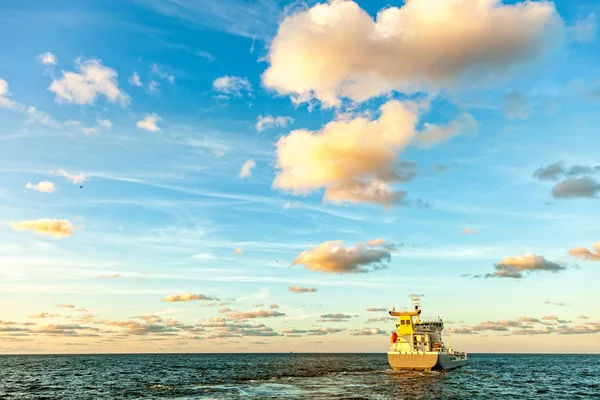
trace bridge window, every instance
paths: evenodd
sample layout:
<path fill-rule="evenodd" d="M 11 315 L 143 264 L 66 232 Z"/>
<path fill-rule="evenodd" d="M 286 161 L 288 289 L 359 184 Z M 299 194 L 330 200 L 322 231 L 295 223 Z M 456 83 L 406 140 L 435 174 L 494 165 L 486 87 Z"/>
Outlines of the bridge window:
<path fill-rule="evenodd" d="M 401 325 L 404 325 L 405 323 L 405 321 L 403 320 L 401 320 Z"/>

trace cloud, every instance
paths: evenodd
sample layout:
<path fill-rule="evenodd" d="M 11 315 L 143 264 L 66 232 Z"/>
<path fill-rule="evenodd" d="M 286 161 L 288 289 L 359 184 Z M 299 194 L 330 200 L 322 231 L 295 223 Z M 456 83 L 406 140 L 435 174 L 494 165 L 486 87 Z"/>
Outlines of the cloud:
<path fill-rule="evenodd" d="M 140 79 L 140 77 L 135 70 L 133 74 L 128 80 L 128 82 L 132 85 L 136 86 L 137 87 L 141 87 L 142 85 L 142 83 Z"/>
<path fill-rule="evenodd" d="M 75 174 L 68 173 L 67 171 L 61 169 L 57 171 L 57 174 L 64 177 L 70 181 L 74 184 L 79 184 L 84 182 L 88 179 L 87 175 L 83 173 Z"/>
<path fill-rule="evenodd" d="M 295 265 L 302 265 L 309 270 L 318 271 L 325 273 L 351 273 L 368 272 L 386 268 L 384 262 L 392 261 L 390 251 L 370 248 L 359 242 L 355 248 L 346 248 L 342 240 L 325 242 L 311 249 L 301 252 L 295 259 L 292 264 Z"/>
<path fill-rule="evenodd" d="M 366 321 L 367 323 L 380 322 L 389 322 L 395 318 L 393 317 L 391 317 L 387 316 L 389 317 L 374 317 L 370 318 Z"/>
<path fill-rule="evenodd" d="M 219 301 L 219 299 L 213 296 L 207 296 L 202 294 L 188 293 L 185 293 L 177 295 L 175 294 L 165 296 L 162 300 L 164 302 L 180 302 L 185 301 L 202 300 Z"/>
<path fill-rule="evenodd" d="M 9 86 L 6 80 L 0 79 L 0 107 L 9 108 L 13 107 L 16 103 L 8 98 L 12 95 L 11 94 L 9 90 Z"/>
<path fill-rule="evenodd" d="M 477 332 L 472 332 L 474 331 L 470 328 L 448 328 L 447 331 L 453 334 L 477 334 Z"/>
<path fill-rule="evenodd" d="M 224 307 L 217 310 L 218 313 L 225 313 L 233 311 L 231 309 L 227 307 Z"/>
<path fill-rule="evenodd" d="M 597 22 L 596 17 L 594 13 L 590 13 L 585 19 L 580 19 L 572 26 L 568 28 L 568 32 L 573 40 L 580 42 L 592 42 L 595 40 L 597 31 Z"/>
<path fill-rule="evenodd" d="M 255 126 L 258 131 L 261 131 L 265 129 L 276 127 L 286 127 L 290 124 L 294 122 L 294 118 L 287 116 L 280 116 L 274 117 L 271 115 L 267 115 L 265 116 L 259 115 Z"/>
<path fill-rule="evenodd" d="M 34 184 L 28 182 L 25 186 L 26 189 L 38 191 L 38 192 L 49 193 L 56 191 L 56 188 L 53 182 L 47 181 L 41 181 L 40 183 Z"/>
<path fill-rule="evenodd" d="M 114 273 L 116 274 L 108 275 L 99 275 L 98 278 L 101 279 L 111 278 L 115 279 L 120 277 L 122 275 L 118 273 Z"/>
<path fill-rule="evenodd" d="M 566 266 L 559 263 L 547 260 L 543 257 L 530 253 L 528 253 L 522 256 L 510 257 L 506 257 L 494 266 L 496 270 L 493 274 L 489 274 L 486 276 L 493 276 L 503 278 L 523 278 L 523 272 L 542 271 L 557 272 L 566 269 Z"/>
<path fill-rule="evenodd" d="M 324 314 L 320 316 L 320 318 L 325 319 L 344 319 L 351 318 L 354 316 L 341 313 L 327 313 L 329 314 Z"/>
<path fill-rule="evenodd" d="M 556 302 L 544 301 L 544 304 L 547 305 L 562 306 L 560 307 L 565 306 L 568 304 L 561 302 Z"/>
<path fill-rule="evenodd" d="M 151 69 L 151 73 L 159 78 L 167 81 L 168 83 L 173 84 L 175 80 L 174 76 L 165 72 L 155 63 L 154 62 Z"/>
<path fill-rule="evenodd" d="M 151 80 L 148 86 L 148 91 L 150 94 L 158 96 L 160 93 L 160 87 L 159 89 L 160 84 L 157 81 Z"/>
<path fill-rule="evenodd" d="M 321 336 L 342 332 L 347 330 L 345 328 L 341 328 L 321 327 L 322 328 L 311 329 L 307 330 L 307 334 L 313 336 Z"/>
<path fill-rule="evenodd" d="M 439 143 L 444 142 L 459 134 L 469 132 L 475 130 L 478 125 L 476 120 L 469 113 L 464 113 L 455 119 L 444 125 L 440 125 L 424 123 L 424 128 L 418 137 L 420 147 L 430 147 Z"/>
<path fill-rule="evenodd" d="M 31 231 L 37 234 L 52 236 L 56 238 L 71 236 L 74 234 L 74 227 L 69 221 L 65 220 L 40 219 L 36 220 L 13 222 L 9 223 L 14 230 L 21 231 Z"/>
<path fill-rule="evenodd" d="M 531 105 L 520 92 L 511 92 L 506 94 L 504 98 L 503 109 L 504 116 L 508 119 L 526 119 L 532 114 Z"/>
<path fill-rule="evenodd" d="M 468 227 L 463 227 L 461 231 L 465 234 L 468 235 L 472 235 L 476 234 L 476 231 Z"/>
<path fill-rule="evenodd" d="M 585 315 L 582 315 L 577 318 L 582 319 L 587 319 L 585 320 L 589 319 L 589 317 Z"/>
<path fill-rule="evenodd" d="M 233 252 L 235 253 L 233 254 L 241 254 L 243 253 L 243 249 L 240 247 L 236 248 L 235 248 Z"/>
<path fill-rule="evenodd" d="M 259 318 L 277 317 L 286 316 L 286 314 L 282 312 L 271 310 L 266 310 L 258 309 L 252 311 L 246 312 L 242 312 L 234 311 L 227 314 L 227 317 L 236 320 L 241 320 Z"/>
<path fill-rule="evenodd" d="M 49 52 L 44 52 L 46 53 L 38 54 L 37 58 L 41 64 L 48 66 L 53 66 L 57 64 L 57 59 L 55 55 L 53 53 Z"/>
<path fill-rule="evenodd" d="M 307 330 L 301 330 L 293 328 L 286 328 L 288 329 L 284 329 L 283 332 L 285 334 L 300 334 L 307 333 Z"/>
<path fill-rule="evenodd" d="M 252 160 L 247 160 L 242 166 L 239 173 L 239 177 L 242 178 L 248 178 L 252 176 L 252 170 L 256 165 L 254 161 Z"/>
<path fill-rule="evenodd" d="M 58 308 L 68 308 L 70 309 L 75 308 L 75 305 L 69 304 L 61 304 L 56 306 Z"/>
<path fill-rule="evenodd" d="M 278 309 L 279 307 L 280 306 L 274 303 L 273 303 L 268 306 L 272 309 Z"/>
<path fill-rule="evenodd" d="M 383 307 L 378 307 L 380 308 L 374 307 L 370 307 L 365 310 L 368 312 L 387 312 L 388 310 L 387 308 Z"/>
<path fill-rule="evenodd" d="M 207 51 L 198 51 L 196 54 L 201 57 L 206 59 L 209 62 L 213 62 L 215 61 L 215 57 L 209 52 Z"/>
<path fill-rule="evenodd" d="M 100 95 L 104 96 L 109 102 L 114 103 L 119 102 L 125 106 L 129 101 L 129 97 L 119 88 L 117 80 L 118 73 L 113 69 L 103 66 L 101 61 L 96 59 L 86 60 L 79 57 L 75 62 L 75 66 L 79 72 L 68 72 L 62 71 L 62 78 L 57 80 L 55 79 L 48 89 L 56 94 L 57 101 L 61 102 L 63 101 L 82 105 L 89 104 L 93 104 Z"/>
<path fill-rule="evenodd" d="M 363 336 L 382 335 L 387 335 L 388 332 L 378 328 L 364 328 L 361 330 L 352 332 L 351 335 L 356 336 Z"/>
<path fill-rule="evenodd" d="M 292 286 L 288 287 L 288 291 L 290 292 L 297 293 L 313 293 L 318 291 L 318 289 L 316 288 L 307 287 L 303 287 L 295 285 L 296 286 Z"/>
<path fill-rule="evenodd" d="M 401 190 L 394 190 L 389 183 L 411 181 L 416 175 L 416 163 L 398 160 L 398 153 L 404 149 L 414 140 L 417 133 L 415 129 L 419 119 L 420 110 L 416 102 L 391 100 L 380 107 L 380 116 L 376 120 L 360 114 L 354 118 L 341 117 L 326 124 L 319 131 L 295 130 L 280 138 L 277 143 L 277 174 L 272 187 L 297 195 L 306 195 L 325 187 L 324 201 L 336 203 L 345 202 L 366 202 L 378 204 L 387 207 L 402 202 L 407 194 Z M 432 131 L 434 125 L 428 125 L 427 130 Z"/>
<path fill-rule="evenodd" d="M 227 76 L 223 76 L 214 80 L 213 85 L 213 90 L 220 93 L 236 97 L 241 97 L 244 92 L 252 92 L 252 86 L 250 82 L 245 77 Z"/>
<path fill-rule="evenodd" d="M 59 316 L 57 315 L 59 314 L 54 314 L 43 312 L 40 313 L 27 316 L 27 318 L 38 319 L 50 318 Z"/>
<path fill-rule="evenodd" d="M 158 115 L 154 113 L 152 114 L 146 114 L 145 118 L 137 122 L 136 126 L 141 129 L 147 130 L 153 132 L 157 132 L 161 130 L 157 125 L 157 123 L 162 121 L 162 118 Z"/>
<path fill-rule="evenodd" d="M 534 172 L 533 177 L 534 177 L 540 180 L 557 180 L 563 175 L 565 170 L 562 162 L 557 162 L 547 166 L 541 167 Z"/>
<path fill-rule="evenodd" d="M 588 250 L 585 246 L 577 247 L 573 248 L 568 251 L 570 256 L 584 260 L 593 261 L 600 261 L 600 240 L 592 245 L 592 251 Z"/>
<path fill-rule="evenodd" d="M 357 103 L 394 90 L 412 92 L 458 86 L 462 80 L 478 81 L 480 76 L 489 80 L 503 75 L 512 67 L 537 58 L 562 41 L 563 24 L 552 2 L 528 2 L 505 6 L 500 0 L 475 0 L 467 2 L 460 0 L 410 0 L 401 7 L 391 7 L 379 11 L 375 20 L 354 2 L 334 0 L 289 15 L 281 22 L 277 35 L 272 41 L 267 59 L 270 65 L 262 76 L 263 84 L 281 94 L 291 94 L 295 102 L 309 101 L 313 96 L 328 106 L 338 106 L 341 98 L 350 98 Z"/>
<path fill-rule="evenodd" d="M 202 261 L 215 259 L 217 258 L 213 255 L 211 254 L 199 253 L 194 255 L 191 257 L 197 260 L 202 260 Z"/>
<path fill-rule="evenodd" d="M 571 198 L 593 198 L 597 197 L 597 193 L 600 192 L 600 182 L 598 182 L 592 178 L 588 177 L 567 179 L 556 184 L 553 188 L 551 193 L 554 198 L 562 199 Z"/>
<path fill-rule="evenodd" d="M 522 324 L 518 321 L 502 320 L 497 322 L 491 321 L 484 321 L 480 324 L 473 327 L 472 328 L 473 331 L 483 331 L 487 330 L 496 331 L 508 331 L 510 327 L 518 327 Z"/>

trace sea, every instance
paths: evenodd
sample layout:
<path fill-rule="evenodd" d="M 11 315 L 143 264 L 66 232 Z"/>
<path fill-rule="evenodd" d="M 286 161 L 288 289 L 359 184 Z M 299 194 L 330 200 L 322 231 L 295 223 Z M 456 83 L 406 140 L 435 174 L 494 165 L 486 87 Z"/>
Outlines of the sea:
<path fill-rule="evenodd" d="M 123 355 L 0 355 L 0 399 L 233 399 L 409 399 L 587 399 L 600 397 L 600 355 L 471 354 L 469 364 L 456 370 L 444 372 L 406 372 L 390 370 L 386 354 L 147 354 Z"/>

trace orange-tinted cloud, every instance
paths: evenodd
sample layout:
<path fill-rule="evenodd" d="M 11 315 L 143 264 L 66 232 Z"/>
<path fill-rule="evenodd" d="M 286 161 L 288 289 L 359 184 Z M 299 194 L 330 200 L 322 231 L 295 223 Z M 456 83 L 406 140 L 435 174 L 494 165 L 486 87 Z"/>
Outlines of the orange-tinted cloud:
<path fill-rule="evenodd" d="M 63 220 L 41 219 L 35 220 L 14 222 L 10 222 L 11 227 L 18 231 L 31 231 L 37 234 L 52 236 L 56 238 L 71 236 L 74 234 L 74 226 L 69 221 Z"/>
<path fill-rule="evenodd" d="M 541 55 L 549 48 L 560 42 L 564 32 L 562 21 L 552 2 L 526 2 L 515 5 L 505 5 L 499 0 L 436 0 L 413 0 L 405 2 L 402 7 L 389 7 L 379 11 L 375 19 L 353 1 L 334 0 L 308 9 L 304 8 L 287 16 L 282 22 L 269 48 L 268 60 L 270 65 L 262 77 L 264 85 L 282 94 L 291 94 L 295 102 L 303 102 L 315 98 L 330 106 L 340 105 L 340 98 L 350 98 L 357 103 L 393 90 L 414 92 L 456 85 L 468 76 L 472 82 L 502 75 L 513 66 Z"/>
<path fill-rule="evenodd" d="M 541 271 L 558 272 L 566 269 L 567 267 L 563 264 L 547 260 L 544 257 L 529 253 L 522 256 L 510 257 L 506 257 L 493 267 L 497 270 L 492 274 L 487 274 L 486 277 L 515 278 L 522 278 L 524 272 Z"/>
<path fill-rule="evenodd" d="M 49 193 L 56 191 L 56 188 L 53 182 L 47 181 L 41 181 L 40 183 L 34 184 L 28 182 L 25 186 L 26 189 L 38 191 L 38 192 Z"/>
<path fill-rule="evenodd" d="M 183 301 L 202 300 L 219 301 L 219 299 L 212 296 L 208 296 L 201 294 L 187 293 L 177 295 L 175 294 L 165 296 L 162 300 L 164 302 L 179 302 Z"/>
<path fill-rule="evenodd" d="M 295 293 L 311 293 L 316 292 L 319 290 L 317 288 L 303 287 L 296 285 L 294 286 L 292 286 L 288 287 L 288 291 Z"/>
<path fill-rule="evenodd" d="M 352 332 L 351 331 L 351 335 L 356 336 L 363 336 L 382 335 L 386 335 L 389 333 L 379 328 L 362 328 L 364 329 Z"/>
<path fill-rule="evenodd" d="M 241 254 L 243 253 L 243 249 L 240 247 L 236 248 L 235 248 L 233 252 L 235 253 L 233 254 Z"/>
<path fill-rule="evenodd" d="M 227 314 L 227 317 L 236 320 L 242 320 L 247 319 L 260 318 L 277 317 L 286 316 L 286 314 L 278 311 L 257 309 L 252 311 L 246 312 L 242 312 L 234 311 Z"/>
<path fill-rule="evenodd" d="M 569 254 L 573 257 L 578 258 L 583 260 L 596 261 L 600 261 L 600 240 L 592 245 L 592 249 L 591 251 L 586 248 L 582 246 L 573 248 L 569 250 Z"/>
<path fill-rule="evenodd" d="M 387 308 L 383 307 L 370 307 L 366 309 L 366 311 L 371 312 L 385 312 L 390 311 Z"/>
<path fill-rule="evenodd" d="M 463 227 L 461 232 L 467 235 L 474 235 L 476 232 L 472 229 L 468 227 Z"/>
<path fill-rule="evenodd" d="M 415 140 L 427 140 L 428 131 L 434 130 L 434 125 L 426 125 L 423 131 L 419 134 L 416 129 L 423 106 L 411 101 L 390 100 L 381 106 L 379 118 L 372 118 L 367 115 L 349 116 L 343 115 L 325 125 L 317 131 L 310 131 L 305 129 L 295 130 L 280 138 L 277 143 L 277 161 L 276 168 L 279 170 L 273 183 L 274 188 L 297 195 L 307 195 L 324 187 L 323 201 L 337 204 L 345 202 L 356 203 L 367 202 L 389 207 L 406 201 L 406 192 L 395 187 L 391 184 L 409 181 L 416 177 L 417 169 L 416 163 L 398 160 L 398 154 Z M 453 126 L 457 128 L 457 133 L 462 130 L 462 124 L 459 120 Z"/>
<path fill-rule="evenodd" d="M 325 242 L 309 250 L 306 250 L 299 254 L 293 262 L 294 265 L 302 265 L 309 270 L 320 271 L 326 273 L 350 273 L 367 272 L 386 268 L 384 262 L 391 260 L 391 255 L 389 251 L 367 247 L 359 242 L 355 248 L 345 248 L 343 240 L 335 241 Z"/>
<path fill-rule="evenodd" d="M 40 313 L 27 316 L 27 318 L 32 318 L 39 319 L 57 317 L 58 315 L 59 314 L 54 314 L 43 312 Z"/>
<path fill-rule="evenodd" d="M 98 278 L 103 279 L 107 278 L 111 278 L 115 279 L 120 277 L 122 275 L 118 273 L 114 273 L 116 274 L 108 275 L 99 275 Z"/>

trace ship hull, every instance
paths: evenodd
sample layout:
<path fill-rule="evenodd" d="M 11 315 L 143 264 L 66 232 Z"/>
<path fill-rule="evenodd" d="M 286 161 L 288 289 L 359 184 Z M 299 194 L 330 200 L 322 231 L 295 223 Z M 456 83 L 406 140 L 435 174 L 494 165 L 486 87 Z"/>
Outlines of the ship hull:
<path fill-rule="evenodd" d="M 468 360 L 464 359 L 456 359 L 448 354 L 430 353 L 404 354 L 396 352 L 388 352 L 388 360 L 389 364 L 393 370 L 427 371 L 438 370 L 451 370 L 466 365 Z"/>

